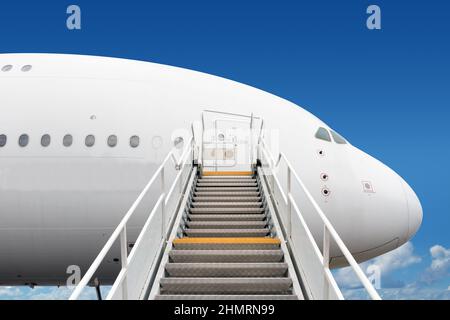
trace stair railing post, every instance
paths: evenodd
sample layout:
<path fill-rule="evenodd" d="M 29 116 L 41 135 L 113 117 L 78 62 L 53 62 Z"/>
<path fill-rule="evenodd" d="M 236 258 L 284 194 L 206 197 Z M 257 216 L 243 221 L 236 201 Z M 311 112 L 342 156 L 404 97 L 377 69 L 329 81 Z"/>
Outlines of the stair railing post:
<path fill-rule="evenodd" d="M 251 167 L 253 168 L 254 155 L 253 144 L 253 113 L 251 113 L 250 128 L 250 157 Z"/>
<path fill-rule="evenodd" d="M 125 224 L 120 234 L 120 243 L 121 263 L 121 268 L 126 270 L 127 268 L 128 260 L 127 245 L 127 241 L 126 224 Z M 126 271 L 125 274 L 122 284 L 122 298 L 125 300 L 129 299 L 128 298 L 128 291 L 127 280 Z"/>
<path fill-rule="evenodd" d="M 287 196 L 288 224 L 288 236 L 291 240 L 292 236 L 292 212 L 291 193 L 291 169 L 289 165 L 287 165 Z"/>
<path fill-rule="evenodd" d="M 161 203 L 161 215 L 162 213 L 161 224 L 162 238 L 163 240 L 166 236 L 166 221 L 165 204 L 166 200 L 165 189 L 165 177 L 164 168 L 163 166 L 160 173 L 161 181 L 161 193 L 163 196 Z"/>
<path fill-rule="evenodd" d="M 324 277 L 323 282 L 324 280 L 323 298 L 324 300 L 328 300 L 329 296 L 329 285 L 327 276 L 327 272 L 329 268 L 330 254 L 330 234 L 328 229 L 326 225 L 324 225 L 323 236 L 323 257 Z"/>

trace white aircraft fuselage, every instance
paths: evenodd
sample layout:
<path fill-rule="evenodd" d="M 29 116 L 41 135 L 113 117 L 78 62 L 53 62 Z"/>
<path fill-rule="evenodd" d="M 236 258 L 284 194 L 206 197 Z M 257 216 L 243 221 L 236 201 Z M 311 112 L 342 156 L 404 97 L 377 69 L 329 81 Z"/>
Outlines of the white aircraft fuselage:
<path fill-rule="evenodd" d="M 78 265 L 85 272 L 123 216 L 173 145 L 174 136 L 189 135 L 191 123 L 198 121 L 204 108 L 244 114 L 254 114 L 263 118 L 266 129 L 279 132 L 279 148 L 289 159 L 352 253 L 361 262 L 399 247 L 415 234 L 422 221 L 422 209 L 416 194 L 400 176 L 377 160 L 348 143 L 344 144 L 319 139 L 315 136 L 320 127 L 331 130 L 326 124 L 297 105 L 268 93 L 233 81 L 194 71 L 146 62 L 92 56 L 45 54 L 1 54 L 0 62 L 0 285 L 38 284 L 42 285 L 65 284 L 68 265 Z M 103 272 L 103 283 L 111 281 L 120 264 L 112 253 Z M 305 213 L 317 242 L 321 243 L 322 226 L 310 213 Z M 132 222 L 130 238 L 135 238 L 147 212 L 143 209 Z M 341 253 L 333 249 L 332 265 L 342 265 Z M 110 147 L 107 140 L 112 134 L 117 138 L 117 145 Z"/>

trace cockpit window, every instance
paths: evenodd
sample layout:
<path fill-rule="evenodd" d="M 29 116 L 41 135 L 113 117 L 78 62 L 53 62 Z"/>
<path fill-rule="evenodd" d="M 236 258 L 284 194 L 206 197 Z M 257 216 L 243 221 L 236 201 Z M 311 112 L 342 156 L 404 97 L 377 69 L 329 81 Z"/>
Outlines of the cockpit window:
<path fill-rule="evenodd" d="M 330 130 L 331 132 L 331 134 L 334 140 L 337 144 L 347 144 L 347 141 L 340 135 L 332 130 Z"/>
<path fill-rule="evenodd" d="M 321 127 L 320 127 L 317 132 L 316 131 L 315 137 L 319 139 L 331 142 L 331 138 L 329 133 L 325 128 Z"/>

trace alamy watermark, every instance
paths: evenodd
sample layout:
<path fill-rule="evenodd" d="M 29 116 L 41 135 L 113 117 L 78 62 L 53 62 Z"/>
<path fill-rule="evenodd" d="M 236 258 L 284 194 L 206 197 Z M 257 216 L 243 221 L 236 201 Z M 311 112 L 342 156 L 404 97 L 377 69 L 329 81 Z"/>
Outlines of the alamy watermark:
<path fill-rule="evenodd" d="M 81 268 L 77 265 L 69 265 L 66 270 L 66 273 L 69 274 L 69 275 L 66 281 L 66 286 L 69 288 L 74 288 L 78 285 L 81 280 Z"/>
<path fill-rule="evenodd" d="M 81 10 L 80 6 L 72 4 L 67 7 L 66 12 L 68 16 L 66 20 L 66 25 L 67 29 L 72 30 L 81 30 Z M 381 8 L 377 5 L 368 5 L 366 12 L 369 16 L 366 21 L 366 27 L 370 30 L 381 30 Z"/>
<path fill-rule="evenodd" d="M 66 13 L 69 15 L 66 20 L 66 25 L 67 29 L 72 30 L 81 30 L 81 10 L 79 6 L 77 5 L 69 5 L 66 10 Z"/>
<path fill-rule="evenodd" d="M 375 264 L 372 264 L 367 267 L 366 272 L 367 276 L 369 280 L 372 284 L 377 290 L 381 289 L 381 267 Z"/>
<path fill-rule="evenodd" d="M 371 5 L 367 7 L 366 13 L 370 15 L 367 19 L 366 24 L 367 28 L 370 30 L 380 30 L 381 28 L 381 10 L 379 6 L 377 5 Z"/>

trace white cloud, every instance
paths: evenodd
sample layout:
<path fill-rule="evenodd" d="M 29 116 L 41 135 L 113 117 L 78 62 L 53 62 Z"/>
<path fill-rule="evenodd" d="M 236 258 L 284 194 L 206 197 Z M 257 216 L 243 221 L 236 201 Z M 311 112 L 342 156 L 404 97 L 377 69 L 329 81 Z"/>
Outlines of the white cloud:
<path fill-rule="evenodd" d="M 414 254 L 414 248 L 412 242 L 407 242 L 402 246 L 392 251 L 361 264 L 360 265 L 363 271 L 366 271 L 369 266 L 376 266 L 379 268 L 382 280 L 389 276 L 393 271 L 405 268 L 418 263 L 422 260 L 420 257 Z M 362 286 L 351 267 L 347 267 L 335 271 L 336 280 L 339 286 L 343 288 L 358 288 Z M 403 286 L 399 283 L 397 283 L 398 286 Z M 383 287 L 383 280 L 381 284 Z"/>
<path fill-rule="evenodd" d="M 450 250 L 440 245 L 435 245 L 429 249 L 432 260 L 431 265 L 427 268 L 422 277 L 422 281 L 429 284 L 441 279 L 450 275 Z"/>
<path fill-rule="evenodd" d="M 72 292 L 73 289 L 70 289 L 66 287 L 60 287 L 50 286 L 46 287 L 40 286 L 33 288 L 34 289 L 28 287 L 20 286 L 13 287 L 9 286 L 10 287 L 0 287 L 0 300 L 67 300 Z M 94 288 L 87 287 L 82 293 L 80 297 L 81 300 L 93 300 L 97 299 L 96 294 Z M 102 296 L 105 298 L 111 286 L 102 286 Z"/>
<path fill-rule="evenodd" d="M 407 286 L 403 288 L 391 288 L 385 289 L 385 288 L 378 290 L 378 291 L 383 300 L 450 300 L 450 291 L 448 290 L 436 288 L 427 288 L 412 286 Z M 344 297 L 347 299 L 355 300 L 368 299 L 367 295 L 363 289 L 350 289 L 343 291 Z"/>
<path fill-rule="evenodd" d="M 20 297 L 21 293 L 20 289 L 16 287 L 11 287 L 7 286 L 9 287 L 0 287 L 0 299 L 13 299 L 16 297 Z"/>
<path fill-rule="evenodd" d="M 373 259 L 371 264 L 376 265 L 381 269 L 382 274 L 386 275 L 390 273 L 395 270 L 402 269 L 421 262 L 421 257 L 414 255 L 414 248 L 412 242 L 408 242 L 396 249 L 383 255 Z"/>

